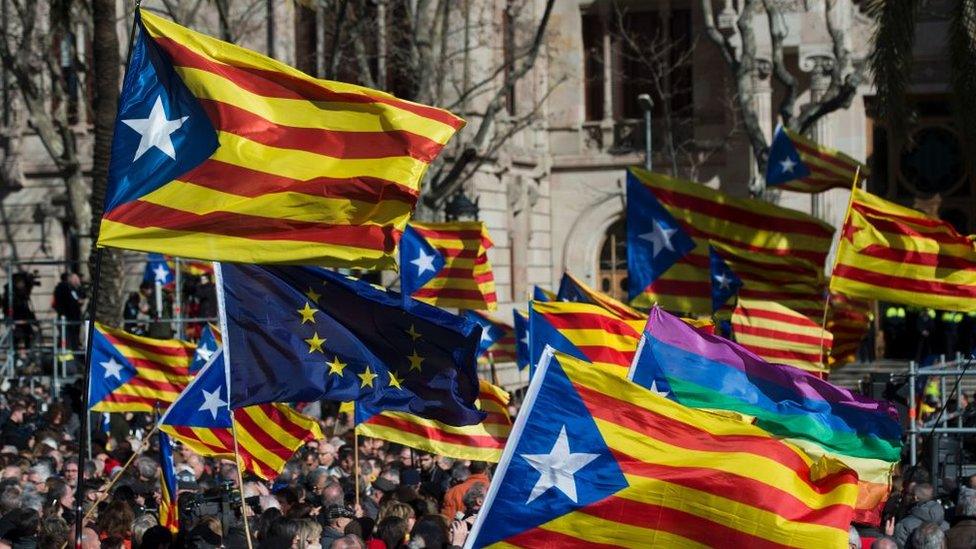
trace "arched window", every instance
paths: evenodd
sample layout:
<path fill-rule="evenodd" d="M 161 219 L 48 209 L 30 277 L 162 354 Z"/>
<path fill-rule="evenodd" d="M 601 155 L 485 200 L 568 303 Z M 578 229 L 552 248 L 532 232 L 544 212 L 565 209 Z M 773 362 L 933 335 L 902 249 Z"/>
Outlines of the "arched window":
<path fill-rule="evenodd" d="M 627 264 L 626 225 L 624 219 L 620 219 L 612 224 L 607 230 L 600 252 L 598 275 L 598 289 L 621 301 L 627 301 Z"/>

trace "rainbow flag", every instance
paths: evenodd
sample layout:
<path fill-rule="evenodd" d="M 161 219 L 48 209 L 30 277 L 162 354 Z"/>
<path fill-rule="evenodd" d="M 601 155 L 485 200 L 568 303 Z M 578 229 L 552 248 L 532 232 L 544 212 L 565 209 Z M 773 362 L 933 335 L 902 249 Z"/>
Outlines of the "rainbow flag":
<path fill-rule="evenodd" d="M 416 299 L 436 306 L 475 310 L 495 310 L 498 306 L 492 269 L 486 252 L 493 244 L 483 222 L 468 222 L 428 223 L 411 222 L 410 226 L 434 248 L 444 259 L 444 264 L 435 277 L 411 294 Z"/>
<path fill-rule="evenodd" d="M 563 353 L 604 366 L 624 377 L 633 359 L 646 318 L 625 320 L 601 306 L 587 303 L 558 302 L 530 302 L 529 322 L 530 352 L 532 359 L 530 366 L 534 368 L 547 345 Z"/>
<path fill-rule="evenodd" d="M 138 336 L 96 322 L 92 342 L 91 371 L 89 377 L 88 400 L 90 410 L 94 412 L 153 412 L 159 407 L 164 408 L 174 401 L 187 385 L 192 377 L 189 367 L 195 346 L 189 342 L 174 339 L 164 340 Z"/>
<path fill-rule="evenodd" d="M 445 111 L 398 99 L 386 93 L 345 83 L 316 79 L 266 56 L 190 30 L 143 10 L 136 10 L 137 34 L 120 96 L 99 245 L 220 261 L 312 264 L 336 267 L 378 269 L 396 267 L 395 247 L 418 198 L 421 177 L 464 121 Z"/>
<path fill-rule="evenodd" d="M 888 201 L 860 189 L 853 189 L 848 215 L 838 246 L 837 257 L 830 283 L 830 291 L 849 296 L 951 311 L 976 311 L 976 247 L 971 237 L 962 236 L 949 223 Z"/>
<path fill-rule="evenodd" d="M 239 452 L 236 459 L 243 469 L 265 479 L 273 479 L 278 475 L 286 463 L 305 442 L 325 438 L 319 425 L 314 419 L 299 413 L 286 404 L 279 403 L 252 405 L 230 411 L 227 374 L 221 350 L 197 375 L 191 383 L 160 419 L 159 429 L 203 456 L 235 459 L 234 430 L 236 426 Z"/>
<path fill-rule="evenodd" d="M 776 206 L 759 200 L 735 198 L 701 184 L 680 180 L 632 167 L 627 175 L 647 187 L 659 202 L 678 222 L 682 230 L 694 239 L 696 247 L 667 270 L 629 304 L 634 307 L 647 309 L 657 304 L 671 311 L 707 315 L 712 313 L 709 250 L 709 245 L 733 247 L 742 253 L 765 257 L 772 256 L 800 259 L 813 266 L 823 266 L 832 242 L 833 227 L 816 218 L 797 211 Z"/>
<path fill-rule="evenodd" d="M 480 391 L 476 406 L 486 413 L 486 419 L 479 424 L 461 427 L 451 426 L 435 420 L 425 419 L 408 413 L 388 411 L 373 415 L 355 426 L 360 435 L 389 441 L 425 451 L 457 459 L 498 462 L 510 434 L 512 422 L 508 412 L 509 395 L 506 391 L 484 380 L 480 380 Z M 343 403 L 343 410 L 353 414 L 355 403 Z"/>
<path fill-rule="evenodd" d="M 791 130 L 780 126 L 776 131 L 770 148 L 766 174 L 766 183 L 771 188 L 807 193 L 818 193 L 834 188 L 851 188 L 858 173 L 862 179 L 870 175 L 869 168 L 864 164 L 843 153 L 819 144 Z"/>
<path fill-rule="evenodd" d="M 159 524 L 174 533 L 179 532 L 179 523 L 177 499 L 178 487 L 174 466 L 171 439 L 163 432 L 159 432 L 160 463 L 160 496 L 158 513 Z"/>
<path fill-rule="evenodd" d="M 828 365 L 831 369 L 839 367 L 856 360 L 858 350 L 870 327 L 873 317 L 873 304 L 868 301 L 846 297 L 840 294 L 830 294 L 831 303 L 828 311 L 827 328 L 833 335 L 833 345 L 830 351 Z"/>
<path fill-rule="evenodd" d="M 807 317 L 781 304 L 770 301 L 762 301 L 740 298 L 731 318 L 731 323 L 735 339 L 742 346 L 752 351 L 762 359 L 769 362 L 789 365 L 805 370 L 820 373 L 825 372 L 824 362 L 831 349 L 833 338 L 829 331 L 823 330 L 820 325 Z"/>
<path fill-rule="evenodd" d="M 564 273 L 557 295 L 556 300 L 587 303 L 601 306 L 622 319 L 631 320 L 646 320 L 646 314 L 636 310 L 605 293 L 596 290 L 588 286 L 570 273 Z"/>
<path fill-rule="evenodd" d="M 698 332 L 659 308 L 651 311 L 629 378 L 643 387 L 653 387 L 685 406 L 715 410 L 725 410 L 754 417 L 757 426 L 800 447 L 813 457 L 828 456 L 840 460 L 859 474 L 858 521 L 878 523 L 880 507 L 887 497 L 893 468 L 901 458 L 902 432 L 897 413 L 892 403 L 877 401 L 831 384 L 812 373 L 788 366 L 768 363 L 744 347 L 722 338 Z"/>
<path fill-rule="evenodd" d="M 803 451 L 738 417 L 690 409 L 584 361 L 550 351 L 532 379 L 529 390 L 466 547 L 751 547 L 846 547 L 856 494 L 856 474 L 831 458 L 811 459 Z"/>

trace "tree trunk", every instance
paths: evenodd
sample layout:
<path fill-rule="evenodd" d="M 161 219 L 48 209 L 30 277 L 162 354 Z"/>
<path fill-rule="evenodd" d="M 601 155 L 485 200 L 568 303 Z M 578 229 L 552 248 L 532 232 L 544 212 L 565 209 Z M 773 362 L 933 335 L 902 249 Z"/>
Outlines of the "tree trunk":
<path fill-rule="evenodd" d="M 296 2 L 294 16 L 295 52 L 296 68 L 310 75 L 317 76 L 317 16 L 316 11 Z"/>
<path fill-rule="evenodd" d="M 119 73 L 120 62 L 119 41 L 115 26 L 116 16 L 116 0 L 92 0 L 93 32 L 94 134 L 91 205 L 91 230 L 93 251 L 96 242 L 108 183 L 108 173 L 115 120 L 118 106 L 120 78 Z M 94 312 L 99 321 L 114 326 L 121 325 L 123 280 L 122 251 L 106 248 L 101 254 L 101 273 L 98 290 L 99 299 Z M 99 254 L 92 253 L 92 263 Z M 91 271 L 95 272 L 93 263 Z"/>

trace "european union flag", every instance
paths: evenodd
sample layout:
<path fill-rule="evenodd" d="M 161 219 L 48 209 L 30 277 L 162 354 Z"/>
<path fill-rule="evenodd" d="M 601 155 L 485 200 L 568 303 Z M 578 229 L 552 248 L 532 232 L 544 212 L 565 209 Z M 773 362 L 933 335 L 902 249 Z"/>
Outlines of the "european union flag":
<path fill-rule="evenodd" d="M 405 305 L 411 304 L 412 300 L 410 296 L 434 278 L 445 267 L 445 260 L 442 254 L 412 227 L 408 225 L 402 234 L 399 246 L 400 260 L 400 281 L 402 297 Z"/>
<path fill-rule="evenodd" d="M 474 407 L 479 391 L 476 363 L 481 331 L 476 323 L 430 305 L 414 302 L 408 311 L 403 308 L 400 295 L 330 271 L 310 267 L 222 264 L 220 268 L 226 325 L 226 343 L 231 381 L 231 408 L 271 402 L 303 402 L 325 399 L 357 402 L 357 410 L 369 415 L 385 410 L 401 411 L 456 426 L 480 423 L 485 416 Z"/>
<path fill-rule="evenodd" d="M 658 201 L 651 191 L 631 173 L 627 173 L 627 247 L 629 286 L 629 297 L 632 299 L 639 295 L 669 268 L 696 247 L 695 242 L 681 227 L 677 221 Z"/>
<path fill-rule="evenodd" d="M 153 253 L 148 255 L 146 266 L 144 273 L 143 282 L 155 283 L 159 283 L 164 286 L 172 284 L 175 282 L 174 274 L 167 261 L 164 256 L 160 254 Z"/>
<path fill-rule="evenodd" d="M 521 370 L 528 366 L 531 361 L 530 348 L 529 322 L 528 315 L 516 309 L 513 309 L 513 323 L 516 336 L 516 362 L 519 369 Z"/>
<path fill-rule="evenodd" d="M 710 260 L 711 295 L 713 311 L 719 310 L 732 296 L 736 295 L 743 284 L 741 280 L 732 270 L 714 247 L 709 246 Z"/>
<path fill-rule="evenodd" d="M 486 318 L 471 311 L 466 311 L 464 317 L 478 324 L 482 329 L 478 351 L 478 356 L 484 355 L 493 344 L 504 336 L 503 330 L 493 324 Z"/>

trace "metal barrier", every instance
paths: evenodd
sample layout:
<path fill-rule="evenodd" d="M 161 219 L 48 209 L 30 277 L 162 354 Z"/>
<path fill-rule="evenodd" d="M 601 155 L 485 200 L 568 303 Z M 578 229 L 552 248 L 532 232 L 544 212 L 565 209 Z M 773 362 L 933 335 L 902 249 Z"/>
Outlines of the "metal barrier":
<path fill-rule="evenodd" d="M 976 368 L 972 368 L 973 358 L 964 359 L 958 353 L 954 360 L 946 361 L 944 355 L 935 365 L 921 368 L 913 361 L 909 363 L 908 383 L 909 387 L 909 425 L 910 465 L 915 466 L 918 461 L 918 439 L 923 432 L 932 437 L 930 443 L 932 454 L 931 470 L 933 482 L 938 478 L 936 473 L 939 462 L 939 446 L 936 436 L 951 435 L 976 435 L 976 427 L 963 427 L 963 411 L 960 406 L 961 381 L 965 377 L 976 376 Z M 916 405 L 918 394 L 917 383 L 919 376 L 939 376 L 940 394 L 942 401 L 938 417 L 920 426 L 916 413 Z M 954 384 L 952 391 L 955 395 L 956 409 L 947 414 L 950 395 L 946 393 L 946 378 L 952 379 Z M 954 422 L 956 426 L 950 426 L 950 422 Z"/>

